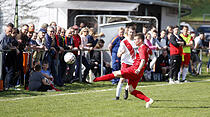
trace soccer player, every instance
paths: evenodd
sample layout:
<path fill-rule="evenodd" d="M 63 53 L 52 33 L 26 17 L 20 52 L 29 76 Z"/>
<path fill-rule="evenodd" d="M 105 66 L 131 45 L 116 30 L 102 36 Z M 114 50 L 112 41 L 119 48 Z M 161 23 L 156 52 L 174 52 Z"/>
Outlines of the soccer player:
<path fill-rule="evenodd" d="M 121 41 L 120 46 L 118 50 L 117 56 L 120 58 L 121 58 L 121 70 L 129 67 L 132 66 L 134 61 L 133 61 L 135 58 L 135 53 L 134 49 L 137 48 L 137 47 L 134 42 L 135 28 L 136 27 L 131 26 L 129 27 L 128 28 L 128 33 L 124 40 Z M 125 80 L 124 78 L 120 78 L 120 82 L 119 80 L 116 91 L 116 100 L 119 100 L 120 95 L 123 84 Z M 127 99 L 128 97 L 128 84 L 125 89 L 125 92 L 124 99 Z"/>
<path fill-rule="evenodd" d="M 136 52 L 136 57 L 132 66 L 118 71 L 112 72 L 114 73 L 109 74 L 99 77 L 98 77 L 93 80 L 94 82 L 103 81 L 108 81 L 116 77 L 122 77 L 126 79 L 130 79 L 128 81 L 129 89 L 128 87 L 130 94 L 131 94 L 140 99 L 146 101 L 146 108 L 149 108 L 152 103 L 153 103 L 153 99 L 149 98 L 146 96 L 140 91 L 136 90 L 136 87 L 139 81 L 143 75 L 145 68 L 146 68 L 149 56 L 150 54 L 151 56 L 152 52 L 149 48 L 149 47 L 144 44 L 144 36 L 142 33 L 138 34 L 134 37 L 134 39 L 135 45 L 139 47 L 137 53 Z"/>

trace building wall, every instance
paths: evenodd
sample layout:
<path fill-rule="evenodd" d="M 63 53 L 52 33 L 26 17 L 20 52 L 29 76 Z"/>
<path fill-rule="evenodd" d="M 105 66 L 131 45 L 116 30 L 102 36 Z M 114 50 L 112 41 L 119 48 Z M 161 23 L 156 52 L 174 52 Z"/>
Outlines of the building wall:
<path fill-rule="evenodd" d="M 162 10 L 161 13 L 162 11 L 161 16 L 161 31 L 163 29 L 167 29 L 165 28 L 169 25 L 173 25 L 171 26 L 177 25 L 178 17 L 178 16 L 175 9 L 171 9 L 166 7 L 162 7 L 161 10 Z"/>
<path fill-rule="evenodd" d="M 46 8 L 45 5 L 58 0 L 18 0 L 19 7 L 18 16 L 19 26 L 23 25 L 21 24 L 29 23 L 31 22 L 35 24 L 37 32 L 43 23 L 48 23 L 48 24 L 52 21 L 58 22 L 57 23 L 58 25 L 62 27 L 67 28 L 67 10 L 58 8 L 59 9 L 53 8 Z M 3 26 L 10 22 L 14 23 L 15 5 L 15 0 L 6 0 L 0 2 L 1 5 L 0 10 L 0 32 L 1 34 L 3 30 Z M 66 0 L 61 0 L 64 1 L 68 1 Z"/>

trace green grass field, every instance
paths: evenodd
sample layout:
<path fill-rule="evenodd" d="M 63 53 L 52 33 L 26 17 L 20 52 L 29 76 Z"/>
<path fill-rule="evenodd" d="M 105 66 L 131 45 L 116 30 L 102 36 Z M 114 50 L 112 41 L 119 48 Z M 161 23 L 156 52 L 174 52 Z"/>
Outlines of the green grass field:
<path fill-rule="evenodd" d="M 156 102 L 148 109 L 145 108 L 145 102 L 136 98 L 133 96 L 129 95 L 128 101 L 123 99 L 123 92 L 120 100 L 116 101 L 112 100 L 115 96 L 115 90 L 116 86 L 111 84 L 110 82 L 99 82 L 91 84 L 83 84 L 79 83 L 67 84 L 67 86 L 59 89 L 64 90 L 60 92 L 32 92 L 23 90 L 19 91 L 11 90 L 3 92 L 0 92 L 0 117 L 67 117 L 132 117 L 197 117 L 206 117 L 210 116 L 210 74 L 205 73 L 206 63 L 208 58 L 206 56 L 203 61 L 204 62 L 202 75 L 195 77 L 188 74 L 187 78 L 192 81 L 197 81 L 194 82 L 179 84 L 170 85 L 165 82 L 143 82 L 139 83 L 139 87 L 137 89 L 142 91 L 149 97 L 153 98 Z"/>
<path fill-rule="evenodd" d="M 184 4 L 189 5 L 192 9 L 191 14 L 187 16 L 181 18 L 183 19 L 180 20 L 183 20 L 188 21 L 186 20 L 193 21 L 203 21 L 203 14 L 210 14 L 210 10 L 209 3 L 210 5 L 210 0 L 181 0 L 181 3 Z M 166 1 L 178 3 L 180 1 L 178 0 L 164 0 L 162 1 Z M 210 16 L 206 16 L 205 20 L 208 21 L 210 21 Z"/>

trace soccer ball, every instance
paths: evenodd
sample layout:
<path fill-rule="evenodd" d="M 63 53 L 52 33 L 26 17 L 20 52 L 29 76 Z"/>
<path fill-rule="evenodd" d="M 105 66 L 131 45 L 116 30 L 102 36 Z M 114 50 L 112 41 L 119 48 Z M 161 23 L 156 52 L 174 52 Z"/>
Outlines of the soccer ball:
<path fill-rule="evenodd" d="M 64 57 L 64 61 L 68 64 L 74 64 L 76 60 L 76 58 L 74 54 L 70 52 L 69 52 L 65 54 Z"/>

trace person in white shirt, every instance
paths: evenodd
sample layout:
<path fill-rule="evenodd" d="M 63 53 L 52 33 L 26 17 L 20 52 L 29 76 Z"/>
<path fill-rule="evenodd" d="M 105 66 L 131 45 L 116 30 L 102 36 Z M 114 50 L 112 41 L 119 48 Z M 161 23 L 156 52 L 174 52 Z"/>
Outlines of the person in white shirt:
<path fill-rule="evenodd" d="M 128 28 L 128 33 L 124 40 L 121 41 L 120 46 L 118 50 L 117 56 L 120 57 L 121 57 L 121 69 L 124 69 L 130 66 L 132 66 L 135 58 L 135 49 L 137 49 L 137 47 L 134 42 L 135 28 L 136 27 L 131 26 L 129 27 Z M 116 91 L 116 100 L 119 100 L 120 95 L 123 84 L 125 80 L 124 78 L 120 78 L 120 82 L 119 80 L 118 85 Z M 125 89 L 125 92 L 124 99 L 127 99 L 128 97 L 128 84 Z"/>

